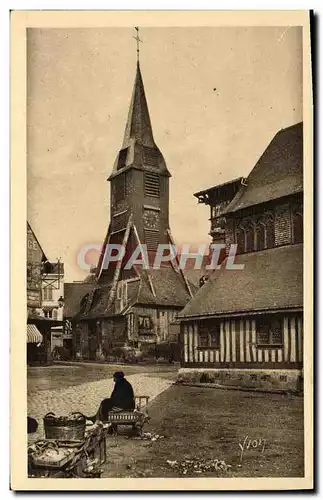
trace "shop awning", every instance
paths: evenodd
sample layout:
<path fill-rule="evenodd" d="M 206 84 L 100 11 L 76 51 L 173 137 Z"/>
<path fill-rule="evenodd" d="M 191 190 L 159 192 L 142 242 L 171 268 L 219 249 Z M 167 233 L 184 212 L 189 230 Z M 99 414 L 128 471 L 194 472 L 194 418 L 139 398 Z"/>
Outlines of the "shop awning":
<path fill-rule="evenodd" d="M 43 337 L 42 335 L 34 324 L 28 324 L 27 327 L 27 343 L 40 343 L 43 341 Z"/>

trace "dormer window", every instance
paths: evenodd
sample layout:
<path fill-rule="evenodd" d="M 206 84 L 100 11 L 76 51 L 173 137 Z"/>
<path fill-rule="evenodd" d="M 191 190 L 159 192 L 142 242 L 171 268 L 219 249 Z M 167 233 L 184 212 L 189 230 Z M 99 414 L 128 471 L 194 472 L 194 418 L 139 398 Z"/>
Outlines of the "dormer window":
<path fill-rule="evenodd" d="M 118 165 L 117 169 L 119 170 L 120 169 L 126 166 L 126 162 L 128 149 L 127 147 L 119 152 Z"/>

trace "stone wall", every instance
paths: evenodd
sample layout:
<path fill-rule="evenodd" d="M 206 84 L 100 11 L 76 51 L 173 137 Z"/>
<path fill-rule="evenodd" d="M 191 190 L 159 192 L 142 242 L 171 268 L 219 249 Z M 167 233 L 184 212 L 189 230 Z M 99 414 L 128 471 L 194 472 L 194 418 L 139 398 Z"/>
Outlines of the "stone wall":
<path fill-rule="evenodd" d="M 297 393 L 303 393 L 303 378 L 302 370 L 273 370 L 251 369 L 222 369 L 200 368 L 181 368 L 178 373 L 177 379 L 177 383 L 190 384 L 209 384 L 215 387 L 235 388 L 274 391 L 283 391 Z"/>

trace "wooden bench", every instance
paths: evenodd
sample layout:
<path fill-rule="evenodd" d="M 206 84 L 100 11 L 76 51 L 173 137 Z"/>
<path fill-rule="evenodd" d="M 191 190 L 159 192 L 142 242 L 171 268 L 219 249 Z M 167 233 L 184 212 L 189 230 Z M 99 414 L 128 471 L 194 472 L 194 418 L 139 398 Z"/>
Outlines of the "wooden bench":
<path fill-rule="evenodd" d="M 109 413 L 107 422 L 111 424 L 112 431 L 116 436 L 118 433 L 118 425 L 127 426 L 132 426 L 133 430 L 135 430 L 138 436 L 142 435 L 142 430 L 144 425 L 150 418 L 147 411 L 147 407 L 149 396 L 135 396 L 135 410 L 115 410 Z"/>

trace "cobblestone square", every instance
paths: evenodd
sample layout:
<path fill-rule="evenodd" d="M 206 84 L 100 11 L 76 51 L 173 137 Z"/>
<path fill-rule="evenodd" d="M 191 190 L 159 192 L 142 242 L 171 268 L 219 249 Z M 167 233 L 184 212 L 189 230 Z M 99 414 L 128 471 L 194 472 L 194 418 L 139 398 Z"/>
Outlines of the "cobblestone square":
<path fill-rule="evenodd" d="M 28 368 L 28 415 L 36 419 L 39 423 L 38 432 L 29 436 L 29 443 L 44 437 L 42 419 L 46 413 L 53 412 L 58 415 L 66 415 L 72 412 L 81 412 L 89 416 L 95 414 L 102 399 L 110 396 L 113 388 L 113 381 L 112 376 L 113 372 L 119 369 L 124 371 L 127 378 L 133 386 L 136 395 L 147 395 L 152 400 L 159 394 L 171 386 L 178 370 L 174 367 L 154 367 L 148 366 L 132 367 L 113 365 L 88 365 L 59 365 L 52 367 L 38 367 Z"/>

